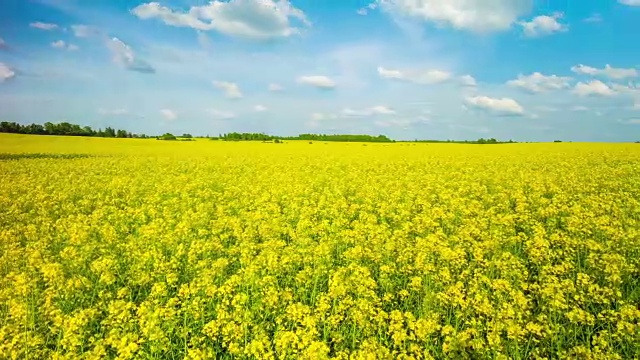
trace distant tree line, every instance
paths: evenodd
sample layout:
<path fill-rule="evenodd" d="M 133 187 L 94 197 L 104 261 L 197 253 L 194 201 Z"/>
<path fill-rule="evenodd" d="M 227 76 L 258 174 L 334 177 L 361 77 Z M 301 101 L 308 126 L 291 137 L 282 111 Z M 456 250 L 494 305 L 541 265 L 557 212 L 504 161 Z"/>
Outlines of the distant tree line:
<path fill-rule="evenodd" d="M 286 137 L 282 136 L 275 136 L 262 133 L 246 133 L 230 132 L 232 133 L 221 134 L 217 137 L 211 137 L 212 140 L 237 141 L 255 141 L 296 140 L 319 141 L 358 142 L 395 142 L 384 135 L 373 136 L 369 135 L 337 135 L 315 134 L 301 134 L 297 136 L 290 136 Z"/>
<path fill-rule="evenodd" d="M 496 144 L 517 143 L 513 140 L 505 141 L 499 141 L 494 138 L 485 139 L 481 138 L 477 140 L 418 140 L 414 140 L 414 142 L 427 143 L 448 143 L 471 144 Z"/>
<path fill-rule="evenodd" d="M 137 134 L 129 132 L 125 130 L 108 127 L 101 129 L 95 130 L 88 126 L 82 126 L 65 122 L 55 124 L 47 121 L 44 125 L 32 123 L 34 124 L 22 125 L 15 122 L 0 122 L 0 133 L 15 133 L 22 134 L 45 135 L 81 136 L 103 137 L 120 138 L 149 138 L 144 134 Z"/>
<path fill-rule="evenodd" d="M 351 142 L 393 142 L 395 141 L 384 135 L 373 136 L 369 135 L 337 135 L 315 134 L 301 134 L 296 137 L 290 138 L 283 138 L 288 140 L 291 139 L 299 140 L 320 141 L 328 141 Z"/>
<path fill-rule="evenodd" d="M 14 122 L 0 122 L 0 133 L 10 133 L 44 135 L 83 136 L 119 138 L 155 138 L 159 140 L 178 140 L 178 137 L 169 133 L 159 136 L 148 136 L 144 134 L 131 133 L 125 130 L 108 127 L 101 129 L 95 130 L 88 126 L 82 126 L 65 122 L 55 123 L 47 122 L 43 124 L 32 124 L 24 125 Z M 235 141 L 267 141 L 280 142 L 287 140 L 321 141 L 326 142 L 334 141 L 339 142 L 369 142 L 384 143 L 397 142 L 384 135 L 373 136 L 369 135 L 334 134 L 301 134 L 297 136 L 275 136 L 262 133 L 245 133 L 231 132 L 224 134 L 220 134 L 216 137 L 205 136 L 212 140 Z M 493 138 L 486 139 L 481 138 L 477 140 L 467 140 L 463 141 L 449 140 L 417 140 L 413 142 L 428 143 L 455 143 L 478 144 L 491 144 L 514 143 L 514 141 L 499 141 Z M 183 140 L 191 140 L 195 137 L 190 134 L 186 133 L 179 137 Z"/>

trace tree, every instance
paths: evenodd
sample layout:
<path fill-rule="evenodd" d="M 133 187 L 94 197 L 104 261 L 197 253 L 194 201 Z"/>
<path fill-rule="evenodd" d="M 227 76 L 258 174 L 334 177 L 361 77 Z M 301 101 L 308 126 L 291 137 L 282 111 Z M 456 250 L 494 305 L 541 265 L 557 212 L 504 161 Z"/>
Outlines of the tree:
<path fill-rule="evenodd" d="M 159 137 L 159 140 L 166 140 L 170 141 L 173 140 L 177 140 L 176 136 L 170 133 L 166 133 Z"/>
<path fill-rule="evenodd" d="M 104 131 L 104 136 L 107 137 L 116 137 L 116 133 L 114 129 L 110 127 L 106 127 Z"/>

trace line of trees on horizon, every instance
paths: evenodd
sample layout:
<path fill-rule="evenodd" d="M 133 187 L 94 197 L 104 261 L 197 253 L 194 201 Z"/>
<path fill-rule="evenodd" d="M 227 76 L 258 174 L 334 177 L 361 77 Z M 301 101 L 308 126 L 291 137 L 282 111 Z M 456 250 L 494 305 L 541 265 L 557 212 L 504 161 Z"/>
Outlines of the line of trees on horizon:
<path fill-rule="evenodd" d="M 301 134 L 297 136 L 275 136 L 262 133 L 246 133 L 230 132 L 232 133 L 221 134 L 217 137 L 209 137 L 213 140 L 236 141 L 268 141 L 295 140 L 318 141 L 358 142 L 396 142 L 384 135 L 373 136 L 357 134 L 359 135 L 345 134 Z"/>
<path fill-rule="evenodd" d="M 14 122 L 0 122 L 0 133 L 14 133 L 21 134 L 44 135 L 80 136 L 100 137 L 123 138 L 149 138 L 149 136 L 142 134 L 137 134 L 129 132 L 125 130 L 108 127 L 101 129 L 95 130 L 88 126 L 82 126 L 65 122 L 55 123 L 47 122 L 42 125 L 33 123 L 33 124 L 24 125 Z"/>
<path fill-rule="evenodd" d="M 24 125 L 14 122 L 2 121 L 0 125 L 0 133 L 9 133 L 41 135 L 81 136 L 115 138 L 139 138 L 143 139 L 152 138 L 160 140 L 177 140 L 177 138 L 191 139 L 197 137 L 187 133 L 180 136 L 175 136 L 169 133 L 159 136 L 149 136 L 145 134 L 138 134 L 124 130 L 108 127 L 95 130 L 89 126 L 82 126 L 66 122 L 37 124 L 35 123 Z M 207 138 L 212 140 L 235 141 L 267 141 L 280 142 L 284 140 L 328 141 L 345 142 L 362 142 L 391 143 L 396 141 L 384 135 L 375 136 L 360 134 L 302 134 L 295 136 L 277 136 L 260 133 L 249 133 L 229 132 L 231 133 L 220 134 L 216 137 L 200 136 L 200 138 Z M 478 144 L 492 144 L 515 143 L 512 139 L 506 142 L 491 138 L 487 139 L 482 139 L 458 141 L 454 140 L 416 140 L 412 142 L 428 143 L 455 143 Z M 412 141 L 398 141 L 402 142 L 410 142 Z"/>

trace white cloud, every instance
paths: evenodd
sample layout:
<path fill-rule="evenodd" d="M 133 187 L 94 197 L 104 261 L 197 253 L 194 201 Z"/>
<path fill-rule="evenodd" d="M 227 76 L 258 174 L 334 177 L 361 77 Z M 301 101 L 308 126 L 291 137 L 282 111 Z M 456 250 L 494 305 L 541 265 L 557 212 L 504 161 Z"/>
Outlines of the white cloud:
<path fill-rule="evenodd" d="M 381 66 L 377 68 L 378 73 L 382 78 L 399 80 L 412 82 L 422 84 L 435 84 L 444 82 L 449 80 L 452 78 L 452 74 L 448 72 L 440 70 L 407 70 L 387 69 Z"/>
<path fill-rule="evenodd" d="M 155 73 L 155 69 L 149 64 L 142 60 L 137 59 L 132 49 L 126 44 L 116 37 L 107 40 L 106 43 L 107 48 L 111 51 L 114 62 L 128 70 L 144 73 Z"/>
<path fill-rule="evenodd" d="M 57 40 L 59 41 L 52 42 L 51 45 L 52 47 L 57 48 L 65 48 L 66 46 L 65 42 L 62 40 Z"/>
<path fill-rule="evenodd" d="M 473 87 L 477 86 L 477 84 L 476 80 L 473 76 L 469 75 L 462 75 L 464 76 L 460 76 L 459 79 L 460 85 L 468 87 Z"/>
<path fill-rule="evenodd" d="M 0 83 L 1 83 L 15 76 L 16 74 L 9 66 L 1 62 L 0 63 Z"/>
<path fill-rule="evenodd" d="M 266 106 L 262 105 L 257 105 L 255 106 L 254 107 L 254 111 L 257 112 L 264 112 L 268 110 L 268 108 Z"/>
<path fill-rule="evenodd" d="M 395 110 L 391 109 L 386 106 L 382 105 L 376 105 L 378 106 L 373 106 L 373 107 L 369 109 L 372 113 L 373 114 L 386 115 L 395 114 L 396 112 Z"/>
<path fill-rule="evenodd" d="M 581 64 L 574 66 L 570 69 L 575 73 L 576 73 L 584 75 L 589 75 L 594 76 L 599 74 L 602 72 L 599 69 Z"/>
<path fill-rule="evenodd" d="M 30 27 L 39 29 L 41 30 L 50 31 L 58 28 L 58 26 L 57 24 L 49 23 L 37 22 L 33 22 L 29 24 Z"/>
<path fill-rule="evenodd" d="M 637 84 L 629 83 L 628 85 L 614 84 L 611 85 L 612 90 L 617 93 L 631 97 L 633 104 L 631 107 L 632 110 L 640 110 L 640 88 Z"/>
<path fill-rule="evenodd" d="M 123 108 L 113 109 L 98 108 L 98 112 L 99 114 L 107 116 L 116 116 L 125 115 L 129 114 L 128 110 Z"/>
<path fill-rule="evenodd" d="M 419 0 L 376 0 L 375 2 L 384 11 L 396 16 L 415 18 L 441 25 L 449 26 L 458 29 L 484 33 L 507 30 L 521 16 L 529 12 L 533 6 L 533 0 Z"/>
<path fill-rule="evenodd" d="M 62 40 L 58 40 L 56 41 L 51 43 L 51 46 L 58 49 L 66 49 L 70 51 L 75 51 L 79 49 L 79 47 L 73 44 L 68 44 L 66 43 Z"/>
<path fill-rule="evenodd" d="M 355 110 L 351 108 L 344 108 L 341 112 L 341 116 L 349 118 L 350 117 L 367 117 L 377 115 L 392 115 L 396 113 L 393 109 L 383 105 L 378 105 L 372 107 L 363 109 Z"/>
<path fill-rule="evenodd" d="M 239 87 L 236 83 L 224 81 L 213 81 L 213 85 L 218 89 L 223 91 L 226 97 L 230 99 L 238 99 L 244 97 Z"/>
<path fill-rule="evenodd" d="M 589 109 L 589 108 L 584 106 L 578 105 L 577 106 L 573 106 L 571 109 L 571 111 L 579 112 L 580 111 L 588 111 Z"/>
<path fill-rule="evenodd" d="M 486 110 L 499 114 L 508 115 L 521 115 L 525 112 L 523 108 L 516 100 L 509 98 L 492 98 L 485 96 L 474 96 L 465 98 L 465 103 L 468 105 L 479 109 Z"/>
<path fill-rule="evenodd" d="M 585 22 L 592 23 L 598 23 L 603 21 L 601 14 L 597 13 L 595 13 L 590 16 L 582 20 Z"/>
<path fill-rule="evenodd" d="M 160 112 L 161 114 L 165 119 L 170 121 L 175 120 L 178 118 L 178 114 L 174 111 L 170 109 L 161 109 Z"/>
<path fill-rule="evenodd" d="M 535 17 L 531 21 L 527 22 L 518 22 L 523 27 L 524 35 L 528 37 L 541 37 L 568 30 L 568 26 L 557 21 L 563 17 L 563 13 L 556 13 L 551 16 L 544 15 Z"/>
<path fill-rule="evenodd" d="M 619 0 L 618 2 L 621 4 L 629 6 L 640 6 L 640 0 Z"/>
<path fill-rule="evenodd" d="M 214 119 L 219 120 L 227 120 L 236 118 L 237 116 L 235 113 L 216 109 L 208 109 L 206 110 Z"/>
<path fill-rule="evenodd" d="M 507 82 L 508 86 L 519 88 L 534 93 L 539 93 L 554 90 L 558 90 L 567 88 L 571 85 L 569 83 L 572 79 L 569 77 L 562 77 L 554 75 L 547 76 L 537 72 L 535 72 L 530 75 L 518 75 L 517 79 L 511 80 Z"/>
<path fill-rule="evenodd" d="M 100 32 L 96 27 L 80 24 L 77 25 L 72 25 L 71 28 L 75 36 L 79 38 L 88 38 L 100 34 Z"/>
<path fill-rule="evenodd" d="M 593 80 L 587 83 L 581 82 L 577 83 L 573 89 L 573 93 L 580 96 L 612 96 L 617 93 L 607 85 L 599 80 Z"/>
<path fill-rule="evenodd" d="M 378 117 L 387 117 L 396 114 L 396 111 L 384 105 L 378 105 L 360 109 L 354 109 L 350 107 L 343 108 L 340 112 L 334 113 L 323 113 L 317 112 L 311 114 L 311 117 L 313 125 L 318 125 L 318 122 L 324 120 L 353 119 L 357 118 Z"/>
<path fill-rule="evenodd" d="M 308 76 L 302 76 L 298 77 L 297 82 L 303 84 L 310 85 L 322 89 L 332 89 L 336 87 L 336 83 L 333 80 L 326 76 L 316 75 L 310 75 Z"/>
<path fill-rule="evenodd" d="M 280 84 L 276 83 L 270 83 L 268 86 L 268 90 L 272 92 L 279 92 L 284 90 L 284 89 Z"/>
<path fill-rule="evenodd" d="M 613 83 L 611 86 L 612 89 L 617 92 L 638 97 L 640 98 L 640 87 L 638 87 L 634 84 L 633 83 L 629 83 L 629 85 L 625 85 L 617 84 Z"/>
<path fill-rule="evenodd" d="M 326 117 L 326 115 L 322 113 L 312 113 L 311 116 L 312 120 L 317 121 L 324 120 Z"/>
<path fill-rule="evenodd" d="M 0 38 L 0 49 L 6 48 L 7 46 L 7 45 L 4 39 Z"/>
<path fill-rule="evenodd" d="M 188 27 L 200 30 L 214 30 L 227 35 L 257 39 L 268 39 L 293 36 L 300 33 L 300 28 L 294 27 L 290 21 L 294 19 L 307 26 L 311 25 L 302 11 L 292 6 L 288 0 L 237 0 L 223 1 L 215 0 L 204 6 L 193 6 L 186 12 L 175 11 L 156 2 L 142 4 L 133 9 L 132 13 L 141 19 L 158 18 L 167 25 L 179 27 Z"/>
<path fill-rule="evenodd" d="M 633 119 L 622 120 L 618 120 L 619 123 L 630 125 L 640 125 L 640 118 L 631 118 Z"/>
<path fill-rule="evenodd" d="M 371 3 L 364 7 L 360 8 L 356 11 L 358 15 L 362 15 L 363 16 L 368 15 L 369 11 L 369 10 L 373 10 L 377 8 L 378 7 L 377 3 Z"/>
<path fill-rule="evenodd" d="M 583 75 L 598 76 L 602 76 L 618 80 L 627 78 L 631 78 L 638 77 L 640 74 L 635 68 L 614 68 L 607 63 L 603 69 L 600 69 L 580 64 L 570 68 L 574 72 Z"/>

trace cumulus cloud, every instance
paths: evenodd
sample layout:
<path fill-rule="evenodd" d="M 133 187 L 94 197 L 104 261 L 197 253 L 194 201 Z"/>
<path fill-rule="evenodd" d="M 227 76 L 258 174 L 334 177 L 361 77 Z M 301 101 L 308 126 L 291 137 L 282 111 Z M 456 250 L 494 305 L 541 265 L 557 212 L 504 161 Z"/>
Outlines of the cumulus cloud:
<path fill-rule="evenodd" d="M 593 80 L 589 82 L 578 82 L 573 89 L 573 93 L 579 96 L 612 96 L 616 94 L 616 92 L 606 84 L 599 80 Z"/>
<path fill-rule="evenodd" d="M 460 85 L 468 87 L 473 87 L 477 86 L 477 84 L 476 80 L 473 76 L 469 75 L 463 75 L 458 78 L 460 83 Z"/>
<path fill-rule="evenodd" d="M 311 116 L 312 120 L 317 121 L 323 120 L 329 117 L 327 115 L 322 113 L 319 113 L 315 112 L 317 113 L 312 113 Z"/>
<path fill-rule="evenodd" d="M 366 117 L 378 115 L 391 115 L 396 114 L 395 110 L 383 105 L 378 105 L 369 108 L 361 109 L 344 108 L 341 113 L 342 117 Z"/>
<path fill-rule="evenodd" d="M 238 99 L 244 97 L 239 87 L 236 83 L 224 81 L 213 81 L 213 86 L 220 90 L 222 90 L 227 98 L 232 99 Z"/>
<path fill-rule="evenodd" d="M 302 76 L 298 77 L 297 82 L 301 84 L 309 85 L 317 88 L 324 89 L 332 89 L 336 87 L 336 83 L 330 78 L 326 76 L 318 75 L 311 75 L 307 76 Z"/>
<path fill-rule="evenodd" d="M 377 69 L 379 76 L 383 78 L 390 79 L 412 82 L 420 84 L 435 84 L 445 82 L 452 78 L 452 74 L 448 72 L 440 70 L 405 70 L 389 69 L 379 66 Z"/>
<path fill-rule="evenodd" d="M 640 98 L 640 88 L 636 84 L 630 83 L 627 85 L 617 84 L 613 83 L 615 84 L 611 84 L 611 88 L 615 91 L 624 94 L 629 95 Z"/>
<path fill-rule="evenodd" d="M 170 121 L 175 120 L 178 118 L 178 114 L 174 111 L 170 109 L 161 109 L 160 112 L 161 114 L 165 119 Z"/>
<path fill-rule="evenodd" d="M 572 79 L 569 77 L 564 77 L 553 75 L 547 76 L 537 72 L 535 72 L 530 75 L 524 75 L 522 74 L 518 75 L 517 79 L 511 80 L 507 82 L 507 86 L 515 87 L 533 93 L 537 93 L 546 92 L 552 90 L 558 90 L 567 88 L 571 85 L 569 83 Z"/>
<path fill-rule="evenodd" d="M 479 109 L 489 111 L 501 115 L 524 115 L 524 108 L 516 101 L 510 98 L 493 98 L 485 96 L 473 96 L 465 98 L 465 103 L 469 106 Z"/>
<path fill-rule="evenodd" d="M 284 90 L 284 89 L 280 84 L 276 83 L 270 83 L 268 86 L 268 90 L 272 92 L 279 92 Z"/>
<path fill-rule="evenodd" d="M 100 30 L 92 26 L 85 25 L 81 24 L 76 24 L 78 25 L 72 25 L 71 28 L 75 36 L 79 38 L 88 38 L 94 36 L 100 35 L 101 34 Z"/>
<path fill-rule="evenodd" d="M 119 39 L 115 37 L 107 40 L 106 44 L 112 55 L 113 61 L 117 64 L 128 70 L 143 73 L 155 73 L 155 69 L 148 63 L 136 57 L 133 51 L 129 46 Z"/>
<path fill-rule="evenodd" d="M 51 46 L 58 49 L 66 49 L 70 51 L 75 51 L 79 49 L 80 48 L 76 45 L 72 44 L 68 44 L 66 43 L 62 40 L 58 40 L 56 41 L 51 43 Z"/>
<path fill-rule="evenodd" d="M 519 24 L 523 29 L 524 35 L 528 37 L 541 37 L 568 30 L 568 25 L 562 24 L 557 20 L 564 18 L 562 13 L 556 13 L 551 16 L 544 15 L 535 17 L 531 21 L 527 22 L 519 22 Z"/>
<path fill-rule="evenodd" d="M 356 109 L 349 107 L 344 108 L 340 111 L 335 113 L 324 113 L 316 112 L 311 114 L 312 122 L 316 123 L 323 120 L 353 119 L 375 117 L 377 118 L 388 117 L 396 114 L 396 111 L 384 105 L 371 106 L 371 107 Z"/>
<path fill-rule="evenodd" d="M 262 105 L 255 105 L 254 107 L 254 111 L 257 112 L 264 112 L 268 110 L 268 108 L 266 106 Z"/>
<path fill-rule="evenodd" d="M 51 45 L 52 47 L 57 48 L 65 48 L 66 46 L 65 42 L 61 40 L 57 40 L 59 41 L 52 42 Z"/>
<path fill-rule="evenodd" d="M 371 3 L 366 6 L 358 9 L 356 12 L 358 15 L 362 15 L 363 16 L 368 15 L 369 11 L 371 10 L 375 10 L 378 6 L 378 4 L 376 3 Z"/>
<path fill-rule="evenodd" d="M 15 71 L 13 70 L 7 65 L 1 62 L 0 63 L 0 83 L 12 78 L 16 75 Z"/>
<path fill-rule="evenodd" d="M 579 112 L 582 111 L 588 111 L 589 109 L 589 108 L 584 106 L 578 105 L 571 107 L 571 111 Z"/>
<path fill-rule="evenodd" d="M 39 22 L 33 22 L 29 24 L 30 27 L 42 30 L 49 31 L 54 30 L 58 28 L 58 24 Z"/>
<path fill-rule="evenodd" d="M 206 110 L 209 115 L 216 120 L 227 120 L 236 118 L 237 116 L 234 112 L 224 111 L 216 109 L 208 109 Z"/>
<path fill-rule="evenodd" d="M 419 1 L 413 0 L 377 0 L 373 2 L 384 11 L 395 17 L 409 17 L 433 23 L 440 26 L 448 26 L 456 29 L 484 33 L 508 30 L 517 20 L 521 16 L 527 14 L 533 8 L 533 0 L 423 0 Z"/>
<path fill-rule="evenodd" d="M 300 33 L 300 28 L 293 26 L 292 20 L 296 20 L 305 26 L 311 26 L 303 11 L 292 6 L 288 0 L 237 0 L 223 1 L 215 0 L 206 5 L 192 7 L 186 12 L 173 10 L 156 2 L 142 4 L 133 9 L 132 13 L 141 19 L 149 19 L 156 18 L 168 25 L 178 27 L 188 27 L 200 30 L 214 30 L 227 35 L 241 37 L 264 40 L 292 36 Z"/>
<path fill-rule="evenodd" d="M 634 68 L 614 68 L 607 63 L 603 69 L 596 68 L 580 64 L 571 68 L 572 71 L 578 74 L 584 75 L 588 75 L 596 77 L 606 77 L 612 79 L 618 80 L 637 77 L 639 76 L 639 72 Z"/>
<path fill-rule="evenodd" d="M 616 84 L 610 84 L 613 91 L 624 96 L 630 97 L 633 102 L 631 109 L 636 110 L 640 109 L 640 88 L 637 84 L 631 83 L 627 84 L 629 85 Z"/>

